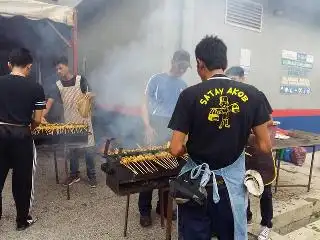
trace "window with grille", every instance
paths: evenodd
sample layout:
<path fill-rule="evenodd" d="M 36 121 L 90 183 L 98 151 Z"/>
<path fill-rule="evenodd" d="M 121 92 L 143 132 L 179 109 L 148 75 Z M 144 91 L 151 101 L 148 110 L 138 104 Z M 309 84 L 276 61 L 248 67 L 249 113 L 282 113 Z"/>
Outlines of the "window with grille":
<path fill-rule="evenodd" d="M 262 26 L 263 9 L 263 5 L 259 3 L 253 1 L 245 0 L 226 0 L 226 14 L 225 19 L 226 23 L 235 26 L 243 28 L 254 31 L 261 32 Z"/>

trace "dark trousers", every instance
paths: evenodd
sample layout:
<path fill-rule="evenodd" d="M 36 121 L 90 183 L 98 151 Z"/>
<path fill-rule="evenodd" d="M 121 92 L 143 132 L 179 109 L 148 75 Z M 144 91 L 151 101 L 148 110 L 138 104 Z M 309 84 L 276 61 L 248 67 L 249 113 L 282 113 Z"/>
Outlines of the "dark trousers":
<path fill-rule="evenodd" d="M 138 200 L 139 211 L 142 216 L 150 216 L 152 207 L 151 201 L 152 203 L 152 195 L 153 191 L 148 191 L 146 192 L 141 192 L 139 195 L 139 202 Z M 164 215 L 166 216 L 167 213 L 166 208 L 167 210 L 168 196 L 169 191 L 165 191 L 164 193 L 163 191 L 163 197 Z M 159 203 L 160 197 L 160 191 L 158 191 L 159 198 L 158 198 L 156 210 L 159 214 L 160 212 L 160 201 Z"/>
<path fill-rule="evenodd" d="M 264 188 L 264 191 L 260 199 L 260 208 L 262 220 L 261 221 L 261 226 L 266 226 L 264 227 L 272 228 L 273 226 L 272 222 L 273 216 L 273 211 L 272 194 L 272 190 L 271 183 L 270 185 L 266 185 Z M 248 202 L 247 215 L 247 219 L 250 220 L 252 219 L 252 213 L 250 209 L 250 199 Z"/>
<path fill-rule="evenodd" d="M 95 149 L 92 147 L 84 149 L 74 149 L 70 150 L 69 157 L 70 155 L 70 175 L 72 176 L 76 176 L 80 173 L 79 170 L 79 158 L 82 152 L 84 151 L 84 156 L 86 164 L 87 172 L 87 177 L 90 179 L 94 179 L 96 178 L 95 159 L 96 156 Z"/>
<path fill-rule="evenodd" d="M 219 240 L 230 240 L 234 239 L 234 226 L 233 215 L 230 202 L 228 191 L 225 185 L 219 186 L 220 201 L 215 205 L 212 198 L 212 188 L 208 188 L 208 196 L 207 203 L 203 206 L 191 201 L 184 204 L 179 205 L 179 221 L 181 221 L 180 226 L 180 234 L 183 240 L 210 240 L 213 235 L 217 236 Z"/>
<path fill-rule="evenodd" d="M 4 125 L 0 125 L 0 190 L 1 196 L 4 184 L 9 171 L 12 167 L 12 191 L 16 207 L 17 214 L 16 221 L 19 224 L 26 224 L 29 213 L 32 185 L 33 153 L 33 144 L 31 134 L 29 128 L 25 127 L 16 127 Z M 2 196 L 1 198 L 0 211 L 0 218 L 2 215 Z"/>

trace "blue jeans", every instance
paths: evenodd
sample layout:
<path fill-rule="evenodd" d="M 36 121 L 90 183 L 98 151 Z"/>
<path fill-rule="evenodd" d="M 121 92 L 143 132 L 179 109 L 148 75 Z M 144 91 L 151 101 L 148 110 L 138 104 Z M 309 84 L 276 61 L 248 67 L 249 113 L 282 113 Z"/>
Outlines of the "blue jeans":
<path fill-rule="evenodd" d="M 84 155 L 86 163 L 87 171 L 87 175 L 89 179 L 95 178 L 96 177 L 95 162 L 95 153 L 94 148 L 86 148 L 84 151 Z M 79 165 L 80 149 L 74 149 L 70 150 L 70 174 L 71 176 L 75 176 L 79 174 Z"/>

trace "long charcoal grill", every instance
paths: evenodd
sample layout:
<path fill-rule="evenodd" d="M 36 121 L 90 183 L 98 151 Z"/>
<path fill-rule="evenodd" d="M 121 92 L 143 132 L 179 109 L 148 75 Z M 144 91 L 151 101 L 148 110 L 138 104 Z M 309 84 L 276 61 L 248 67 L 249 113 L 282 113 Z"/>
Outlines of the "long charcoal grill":
<path fill-rule="evenodd" d="M 82 134 L 76 133 L 78 134 L 65 134 L 45 135 L 40 134 L 36 135 L 33 135 L 33 140 L 34 138 L 35 145 L 54 145 L 73 144 L 80 144 L 78 143 L 86 144 L 84 143 L 88 142 L 88 133 L 80 133 Z"/>
<path fill-rule="evenodd" d="M 152 161 L 148 163 L 145 160 L 144 164 L 138 162 L 134 166 L 132 163 L 131 168 L 135 168 L 136 172 L 135 173 L 127 167 L 121 164 L 121 160 L 124 156 L 129 157 L 135 157 L 140 155 L 151 154 L 153 155 L 159 153 L 159 151 L 154 151 L 150 150 L 152 151 L 136 152 L 125 155 L 120 154 L 111 156 L 105 156 L 106 160 L 106 163 L 102 164 L 101 168 L 106 174 L 106 185 L 114 192 L 119 195 L 126 195 L 130 193 L 135 193 L 142 192 L 149 189 L 154 189 L 161 188 L 162 186 L 167 184 L 170 178 L 177 176 L 184 164 L 185 164 L 186 160 L 182 158 L 172 158 L 172 162 L 177 162 L 178 166 L 174 167 L 171 165 L 166 164 L 162 166 Z M 173 167 L 170 170 L 169 166 Z M 167 164 L 170 160 L 166 161 Z M 163 167 L 167 165 L 167 168 Z"/>
<path fill-rule="evenodd" d="M 152 172 L 145 172 L 137 170 L 137 166 L 135 167 L 136 173 L 120 162 L 125 157 L 135 157 L 140 155 L 151 154 L 155 155 L 161 152 L 165 152 L 167 149 L 156 148 L 157 150 L 126 151 L 120 148 L 117 154 L 108 154 L 111 141 L 115 139 L 108 139 L 106 143 L 103 155 L 107 162 L 101 165 L 101 169 L 106 173 L 106 184 L 115 194 L 122 196 L 126 195 L 127 197 L 124 224 L 124 237 L 127 237 L 128 218 L 130 199 L 130 195 L 133 194 L 155 189 L 159 189 L 160 195 L 160 205 L 161 227 L 164 227 L 164 204 L 163 193 L 169 186 L 169 179 L 177 176 L 183 166 L 186 162 L 186 158 L 177 158 L 172 160 L 173 162 L 177 161 L 177 166 L 172 169 L 166 168 L 158 164 L 154 164 L 157 170 Z M 145 164 L 151 171 L 152 166 Z"/>
<path fill-rule="evenodd" d="M 63 151 L 64 164 L 66 176 L 67 178 L 69 174 L 68 158 L 67 157 L 69 148 L 76 148 L 80 145 L 86 144 L 88 141 L 88 137 L 90 133 L 87 131 L 82 132 L 72 133 L 64 133 L 46 134 L 40 133 L 37 134 L 33 133 L 33 138 L 34 142 L 37 147 L 37 149 L 41 149 L 47 151 L 53 152 L 54 157 L 54 161 L 55 173 L 56 183 L 59 184 L 58 166 L 57 161 L 57 151 Z M 71 186 L 67 185 L 67 199 L 70 200 L 70 187 Z"/>

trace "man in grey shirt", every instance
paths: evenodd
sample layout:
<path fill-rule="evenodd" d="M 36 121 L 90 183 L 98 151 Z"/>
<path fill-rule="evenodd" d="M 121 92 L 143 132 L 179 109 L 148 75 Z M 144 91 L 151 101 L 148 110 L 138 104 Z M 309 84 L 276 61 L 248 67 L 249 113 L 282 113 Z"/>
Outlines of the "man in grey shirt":
<path fill-rule="evenodd" d="M 160 145 L 166 144 L 170 139 L 170 131 L 167 127 L 180 94 L 187 86 L 187 85 L 181 78 L 188 68 L 191 67 L 190 62 L 190 54 L 183 50 L 179 50 L 174 53 L 172 60 L 172 65 L 170 71 L 167 73 L 160 73 L 151 77 L 147 85 L 145 93 L 145 102 L 143 110 L 143 119 L 145 127 L 146 137 L 147 144 Z M 151 211 L 152 191 L 140 193 L 139 198 L 140 224 L 144 227 L 150 226 L 152 224 L 151 215 Z M 165 210 L 167 206 L 168 192 L 165 192 L 163 197 Z M 156 212 L 160 215 L 160 205 L 158 200 Z"/>

